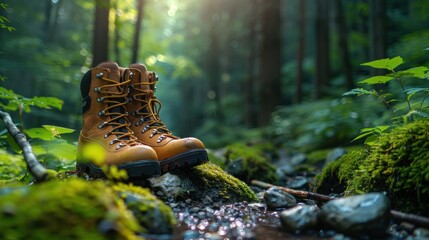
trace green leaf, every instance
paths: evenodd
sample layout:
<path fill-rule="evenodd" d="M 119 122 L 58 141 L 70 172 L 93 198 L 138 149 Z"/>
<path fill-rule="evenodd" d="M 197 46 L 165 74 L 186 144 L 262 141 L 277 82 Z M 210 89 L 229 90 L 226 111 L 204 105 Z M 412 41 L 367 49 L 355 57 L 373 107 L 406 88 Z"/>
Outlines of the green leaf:
<path fill-rule="evenodd" d="M 40 108 L 49 109 L 52 107 L 56 108 L 60 110 L 62 109 L 63 101 L 63 100 L 53 97 L 37 97 L 32 98 L 31 101 L 34 105 Z"/>
<path fill-rule="evenodd" d="M 404 63 L 403 59 L 399 56 L 396 56 L 398 57 L 382 59 L 364 63 L 362 64 L 361 65 L 379 69 L 386 69 L 392 71 L 397 67 L 403 63 Z"/>
<path fill-rule="evenodd" d="M 76 146 L 66 142 L 65 140 L 59 139 L 55 139 L 45 145 L 48 154 L 50 154 L 54 155 L 57 159 L 64 160 L 75 160 L 76 158 L 77 153 Z"/>
<path fill-rule="evenodd" d="M 429 88 L 408 88 L 410 89 L 405 89 L 404 91 L 407 95 L 407 99 L 410 100 L 412 96 L 418 93 L 422 92 L 429 93 Z"/>
<path fill-rule="evenodd" d="M 360 139 L 370 135 L 372 135 L 375 133 L 371 132 L 367 132 L 363 133 L 354 138 L 352 141 L 353 142 Z"/>
<path fill-rule="evenodd" d="M 72 133 L 76 130 L 72 129 L 58 126 L 50 125 L 43 125 L 43 129 L 44 128 L 51 132 L 52 136 L 55 137 L 59 135 L 64 134 Z"/>
<path fill-rule="evenodd" d="M 353 89 L 347 92 L 342 94 L 342 96 L 346 96 L 355 95 L 359 96 L 364 95 L 377 95 L 376 91 L 374 90 L 368 90 L 361 88 L 357 88 Z"/>
<path fill-rule="evenodd" d="M 359 82 L 360 83 L 365 83 L 370 85 L 377 84 L 383 84 L 388 82 L 394 79 L 393 77 L 389 76 L 374 76 Z"/>
<path fill-rule="evenodd" d="M 9 145 L 12 149 L 14 151 L 18 153 L 21 153 L 22 151 L 21 149 L 15 141 L 11 134 L 8 133 L 7 136 L 7 141 Z"/>
<path fill-rule="evenodd" d="M 427 67 L 421 66 L 422 67 L 418 67 L 409 69 L 403 71 L 399 71 L 395 73 L 398 77 L 414 77 L 422 79 L 426 78 L 425 77 L 426 72 L 429 70 Z"/>
<path fill-rule="evenodd" d="M 47 141 L 48 141 L 52 140 L 54 136 L 50 131 L 45 128 L 32 128 L 25 131 L 25 132 L 30 138 L 37 139 L 41 139 Z"/>

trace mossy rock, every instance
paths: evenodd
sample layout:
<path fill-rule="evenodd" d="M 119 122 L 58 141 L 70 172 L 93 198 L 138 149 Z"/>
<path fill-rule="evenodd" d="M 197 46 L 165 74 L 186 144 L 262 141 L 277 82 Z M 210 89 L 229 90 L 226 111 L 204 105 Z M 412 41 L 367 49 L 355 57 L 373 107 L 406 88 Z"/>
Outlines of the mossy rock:
<path fill-rule="evenodd" d="M 227 171 L 236 177 L 248 183 L 252 180 L 258 180 L 268 182 L 274 184 L 278 182 L 278 178 L 276 174 L 276 168 L 270 162 L 270 158 L 267 156 L 274 152 L 273 146 L 270 144 L 257 144 L 249 146 L 245 144 L 237 143 L 228 146 L 225 155 L 227 161 L 231 161 L 226 168 Z"/>
<path fill-rule="evenodd" d="M 135 234 L 142 230 L 136 219 L 126 207 L 123 201 L 119 200 L 116 193 L 102 181 L 88 182 L 81 180 L 74 179 L 67 181 L 52 181 L 16 190 L 0 197 L 0 238 L 5 240 L 12 239 L 138 239 Z"/>
<path fill-rule="evenodd" d="M 353 151 L 345 155 L 339 159 L 335 161 L 331 162 L 325 166 L 320 174 L 316 175 L 314 179 L 315 191 L 319 193 L 326 194 L 336 193 L 337 194 L 344 193 L 348 185 L 348 181 L 352 181 L 354 176 L 354 172 L 368 155 L 368 151 L 364 149 Z"/>
<path fill-rule="evenodd" d="M 166 204 L 158 199 L 147 189 L 123 183 L 112 184 L 101 181 L 88 182 L 83 180 L 70 178 L 66 181 L 52 181 L 28 187 L 22 186 L 11 186 L 0 189 L 0 226 L 6 230 L 0 232 L 0 239 L 129 239 L 141 239 L 137 236 L 146 233 L 155 234 L 171 234 L 176 223 L 173 212 Z"/>
<path fill-rule="evenodd" d="M 392 202 L 392 207 L 399 210 L 409 212 L 419 212 L 425 215 L 429 215 L 429 120 L 424 120 L 408 124 L 394 129 L 389 133 L 380 135 L 376 142 L 368 148 L 367 152 L 353 152 L 334 162 L 326 167 L 318 178 L 319 187 L 323 185 L 322 183 L 333 176 L 346 183 L 347 186 L 345 191 L 346 195 L 368 192 L 386 191 Z"/>
<path fill-rule="evenodd" d="M 118 183 L 113 186 L 113 190 L 119 193 L 120 198 L 124 201 L 128 209 L 132 211 L 139 223 L 143 228 L 143 233 L 158 234 L 171 234 L 176 223 L 173 211 L 165 203 L 154 196 L 148 189 L 122 183 Z"/>
<path fill-rule="evenodd" d="M 181 200 L 186 199 L 190 199 L 201 202 L 205 204 L 215 203 L 229 203 L 245 201 L 252 202 L 258 201 L 254 192 L 245 183 L 224 171 L 218 166 L 211 163 L 206 163 L 192 168 L 168 173 L 156 178 L 149 179 L 152 188 L 160 197 L 177 199 Z"/>

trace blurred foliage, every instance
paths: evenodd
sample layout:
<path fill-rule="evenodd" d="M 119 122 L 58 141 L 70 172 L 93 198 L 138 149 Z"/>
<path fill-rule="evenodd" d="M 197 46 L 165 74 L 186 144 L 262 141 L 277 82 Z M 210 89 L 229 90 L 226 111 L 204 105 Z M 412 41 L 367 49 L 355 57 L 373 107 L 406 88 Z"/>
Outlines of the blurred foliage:
<path fill-rule="evenodd" d="M 380 125 L 388 120 L 383 114 L 385 109 L 377 103 L 373 97 L 369 97 L 357 99 L 344 98 L 333 100 L 323 100 L 316 102 L 311 102 L 279 108 L 279 110 L 273 113 L 273 118 L 271 126 L 268 130 L 268 134 L 273 143 L 297 151 L 302 151 L 306 152 L 317 149 L 321 149 L 339 146 L 345 146 L 350 145 L 353 138 L 359 133 L 359 129 L 366 126 L 368 127 L 377 123 Z"/>
<path fill-rule="evenodd" d="M 405 62 L 400 56 L 397 57 L 377 60 L 361 64 L 361 65 L 379 69 L 387 70 L 388 74 L 382 75 L 374 76 L 358 82 L 373 86 L 373 89 L 356 88 L 343 94 L 343 96 L 360 96 L 369 95 L 378 98 L 386 107 L 392 116 L 392 124 L 395 125 L 411 122 L 415 120 L 425 118 L 429 116 L 429 104 L 426 103 L 426 100 L 429 95 L 429 87 L 408 87 L 410 79 L 419 79 L 423 86 L 425 80 L 429 79 L 429 68 L 422 66 L 399 71 L 397 68 Z M 365 128 L 361 129 L 360 134 L 353 141 L 366 137 L 365 144 L 373 144 L 379 134 L 391 128 L 391 125 L 386 126 L 376 126 L 369 128 Z M 398 95 L 379 87 L 383 84 L 387 84 L 395 80 L 397 90 L 402 94 Z"/>

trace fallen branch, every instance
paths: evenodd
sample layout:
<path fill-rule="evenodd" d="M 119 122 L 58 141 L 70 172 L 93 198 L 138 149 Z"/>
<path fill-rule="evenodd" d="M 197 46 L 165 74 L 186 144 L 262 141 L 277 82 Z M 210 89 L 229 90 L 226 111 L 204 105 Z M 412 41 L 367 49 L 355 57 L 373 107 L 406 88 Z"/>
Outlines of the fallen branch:
<path fill-rule="evenodd" d="M 273 185 L 268 183 L 256 180 L 252 180 L 250 184 L 257 186 L 267 189 L 271 187 L 276 187 L 283 191 L 302 199 L 310 199 L 322 202 L 327 202 L 331 200 L 338 199 L 333 197 L 332 197 L 321 194 L 306 191 L 296 190 L 280 186 Z M 390 213 L 393 219 L 397 221 L 407 222 L 420 227 L 429 228 L 429 218 L 413 214 L 404 213 L 396 210 L 391 210 Z"/>
<path fill-rule="evenodd" d="M 336 198 L 332 197 L 316 193 L 305 191 L 296 190 L 284 187 L 278 186 L 276 186 L 271 184 L 256 180 L 252 180 L 250 184 L 257 186 L 267 189 L 274 186 L 277 187 L 283 191 L 302 199 L 310 199 L 318 201 L 325 202 L 335 199 Z"/>
<path fill-rule="evenodd" d="M 15 141 L 22 150 L 25 162 L 30 173 L 35 177 L 37 181 L 42 181 L 46 180 L 48 176 L 48 172 L 46 168 L 38 161 L 33 152 L 30 144 L 27 140 L 25 134 L 18 129 L 13 122 L 10 116 L 7 112 L 0 111 L 0 118 L 2 118 L 5 125 L 8 131 L 14 139 Z"/>

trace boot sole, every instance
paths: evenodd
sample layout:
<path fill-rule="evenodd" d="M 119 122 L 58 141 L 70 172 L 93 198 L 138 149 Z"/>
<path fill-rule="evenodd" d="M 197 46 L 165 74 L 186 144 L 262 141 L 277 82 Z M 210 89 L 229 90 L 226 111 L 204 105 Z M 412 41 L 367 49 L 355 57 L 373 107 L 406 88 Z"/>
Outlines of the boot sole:
<path fill-rule="evenodd" d="M 158 161 L 154 160 L 140 160 L 142 161 L 137 161 L 129 163 L 122 164 L 116 165 L 118 169 L 122 169 L 126 171 L 129 179 L 141 178 L 148 179 L 146 178 L 156 177 L 161 175 L 160 167 Z M 99 178 L 105 178 L 105 175 L 102 169 L 90 162 L 78 162 L 76 166 L 77 171 L 82 173 L 86 173 L 92 177 Z"/>
<path fill-rule="evenodd" d="M 178 169 L 188 168 L 196 166 L 206 162 L 208 162 L 208 155 L 206 150 L 204 149 L 195 149 L 176 155 L 173 157 L 160 161 L 161 174 L 163 174 L 170 171 Z"/>

